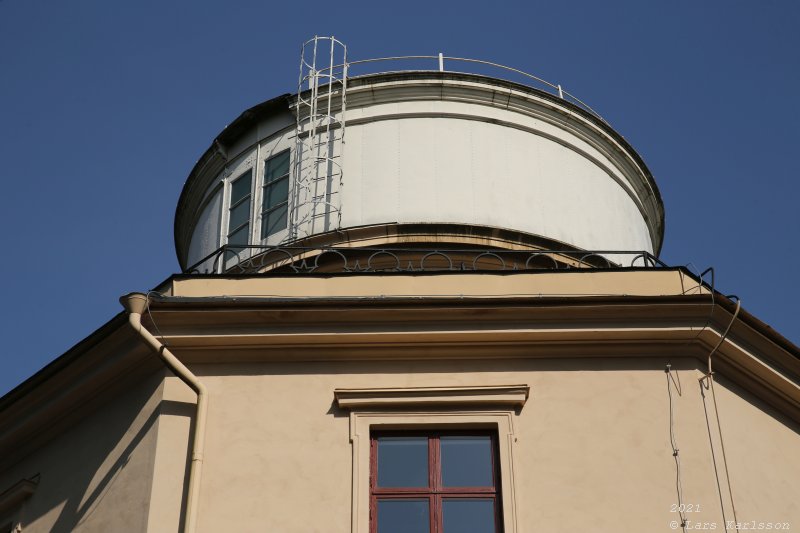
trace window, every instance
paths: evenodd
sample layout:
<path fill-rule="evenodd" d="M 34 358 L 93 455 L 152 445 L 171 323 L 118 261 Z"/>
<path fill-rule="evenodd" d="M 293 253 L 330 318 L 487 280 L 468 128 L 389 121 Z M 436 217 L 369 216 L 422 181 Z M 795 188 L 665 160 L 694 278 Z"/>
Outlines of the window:
<path fill-rule="evenodd" d="M 258 156 L 254 153 L 240 163 L 237 170 L 232 174 L 236 178 L 229 181 L 228 190 L 229 196 L 227 222 L 227 236 L 225 242 L 240 259 L 243 248 L 251 243 L 251 234 L 258 231 L 258 222 L 255 216 L 259 214 L 256 202 L 262 202 L 260 213 L 260 231 L 262 240 L 287 228 L 288 222 L 288 201 L 290 174 L 290 150 L 285 150 L 264 161 L 264 173 L 262 182 L 252 162 Z M 261 201 L 253 190 L 255 179 L 257 184 L 263 182 Z"/>
<path fill-rule="evenodd" d="M 480 516 L 491 506 L 496 517 L 492 531 L 514 533 L 525 531 L 518 519 L 514 475 L 513 451 L 515 446 L 514 420 L 527 401 L 530 389 L 528 385 L 497 385 L 352 389 L 338 388 L 333 391 L 337 407 L 350 412 L 350 438 L 353 456 L 352 533 L 376 533 L 379 517 L 392 513 L 392 505 L 414 504 L 417 513 L 428 513 L 428 528 L 422 531 L 450 532 L 466 533 L 474 530 L 459 528 L 459 524 L 448 522 L 455 516 L 472 512 Z M 374 450 L 380 438 L 423 438 L 417 452 L 424 457 L 426 448 L 428 460 L 421 463 L 428 470 L 428 483 L 423 486 L 388 487 L 377 461 L 381 450 Z M 462 483 L 477 483 L 477 486 L 461 486 L 457 478 L 452 478 L 449 465 L 459 464 L 458 455 L 452 456 L 448 451 L 459 441 L 447 440 L 452 437 L 475 437 L 462 446 L 484 462 L 474 471 L 467 467 Z M 414 532 L 405 524 L 398 524 L 399 529 L 377 529 L 377 533 L 389 533 L 393 531 Z M 492 465 L 488 470 L 492 477 L 492 485 L 482 485 L 488 481 L 485 457 L 491 458 Z M 383 505 L 385 509 L 371 509 L 381 505 L 379 500 L 396 500 Z M 462 464 L 472 454 L 460 454 Z M 487 457 L 486 446 L 487 438 L 492 447 Z M 484 500 L 475 506 L 466 500 Z M 431 475 L 438 476 L 435 482 L 431 480 Z M 480 463 L 470 459 L 469 465 Z M 411 485 L 423 484 L 415 480 Z M 470 518 L 470 524 L 479 522 Z"/>
<path fill-rule="evenodd" d="M 370 510 L 371 533 L 498 533 L 502 530 L 499 518 L 500 503 L 496 436 L 492 433 L 484 431 L 405 432 L 376 432 L 371 437 Z"/>
<path fill-rule="evenodd" d="M 290 156 L 290 151 L 286 150 L 265 161 L 261 219 L 261 238 L 264 239 L 287 227 Z"/>
<path fill-rule="evenodd" d="M 252 169 L 248 169 L 246 172 L 234 180 L 231 185 L 229 214 L 227 244 L 233 246 L 245 246 L 249 244 L 250 224 L 251 185 L 252 183 Z"/>

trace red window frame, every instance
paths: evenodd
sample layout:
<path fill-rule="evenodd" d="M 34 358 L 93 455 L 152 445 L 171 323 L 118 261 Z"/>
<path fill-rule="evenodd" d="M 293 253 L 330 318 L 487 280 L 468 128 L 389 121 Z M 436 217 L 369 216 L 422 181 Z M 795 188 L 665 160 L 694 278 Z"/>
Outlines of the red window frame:
<path fill-rule="evenodd" d="M 495 529 L 495 533 L 502 533 L 500 475 L 496 432 L 485 430 L 393 431 L 372 431 L 370 438 L 370 533 L 378 533 L 377 500 L 396 499 L 421 500 L 428 499 L 430 524 L 429 529 L 430 533 L 441 533 L 443 529 L 442 499 L 477 498 L 493 500 Z M 440 439 L 444 436 L 489 436 L 491 444 L 491 453 L 493 485 L 489 487 L 444 487 L 442 481 Z M 381 488 L 377 486 L 378 452 L 377 439 L 383 437 L 428 437 L 428 487 L 403 487 Z"/>

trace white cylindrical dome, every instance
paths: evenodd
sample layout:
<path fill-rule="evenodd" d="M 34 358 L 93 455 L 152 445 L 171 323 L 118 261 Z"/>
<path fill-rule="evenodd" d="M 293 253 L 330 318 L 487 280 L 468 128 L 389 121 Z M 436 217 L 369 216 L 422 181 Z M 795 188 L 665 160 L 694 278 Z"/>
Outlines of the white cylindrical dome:
<path fill-rule="evenodd" d="M 526 86 L 483 76 L 442 72 L 400 72 L 348 79 L 346 112 L 336 105 L 337 120 L 347 125 L 336 153 L 342 174 L 327 185 L 327 204 L 337 207 L 292 235 L 292 205 L 291 196 L 301 165 L 293 164 L 298 156 L 294 95 L 284 95 L 248 110 L 220 134 L 192 172 L 183 190 L 176 217 L 176 247 L 182 268 L 194 264 L 224 245 L 283 245 L 314 240 L 317 244 L 357 246 L 394 242 L 483 244 L 498 248 L 550 247 L 587 250 L 659 252 L 663 235 L 663 207 L 655 182 L 638 154 L 605 121 L 555 96 Z"/>

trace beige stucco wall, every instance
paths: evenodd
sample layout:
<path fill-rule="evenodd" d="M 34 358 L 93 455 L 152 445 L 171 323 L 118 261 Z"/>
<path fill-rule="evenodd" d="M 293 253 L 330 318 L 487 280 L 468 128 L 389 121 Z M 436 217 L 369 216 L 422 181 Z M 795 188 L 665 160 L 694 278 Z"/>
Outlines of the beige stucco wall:
<path fill-rule="evenodd" d="M 683 516 L 691 525 L 724 531 L 728 520 L 800 527 L 800 424 L 778 414 L 776 405 L 792 416 L 793 388 L 799 368 L 793 355 L 759 337 L 741 321 L 715 354 L 716 400 L 700 385 L 705 357 L 734 316 L 700 294 L 679 308 L 677 296 L 697 289 L 696 282 L 677 270 L 634 272 L 599 271 L 502 275 L 256 277 L 244 279 L 202 278 L 172 280 L 171 299 L 155 302 L 147 317 L 169 341 L 170 349 L 196 373 L 209 390 L 209 411 L 200 494 L 197 531 L 363 533 L 365 493 L 357 487 L 369 468 L 354 476 L 354 454 L 350 413 L 335 404 L 335 389 L 527 385 L 531 395 L 522 409 L 506 408 L 513 432 L 508 452 L 501 452 L 503 487 L 507 533 L 547 531 L 651 532 L 680 530 L 676 463 L 670 441 L 671 420 L 679 455 L 681 501 L 693 508 Z M 137 532 L 172 533 L 180 530 L 186 506 L 188 453 L 197 397 L 165 369 L 126 325 L 116 333 L 123 351 L 100 344 L 84 354 L 86 369 L 92 361 L 113 361 L 115 380 L 90 379 L 79 368 L 45 383 L 0 418 L 0 445 L 23 426 L 27 404 L 46 425 L 49 405 L 64 400 L 73 410 L 71 427 L 36 428 L 53 436 L 18 460 L 0 453 L 0 493 L 21 479 L 40 474 L 39 486 L 18 514 L 25 531 Z M 247 299 L 279 294 L 285 296 L 322 295 L 326 297 L 383 295 L 380 306 L 312 306 Z M 449 302 L 445 307 L 394 305 L 388 296 L 421 294 L 471 296 L 464 309 Z M 630 303 L 593 305 L 587 294 L 621 294 L 645 297 Z M 424 406 L 432 417 L 447 409 L 472 409 L 469 420 L 480 420 L 480 404 L 460 407 Z M 538 305 L 517 296 L 556 293 L 558 305 Z M 494 295 L 505 295 L 504 301 L 477 308 L 474 303 Z M 651 302 L 659 295 L 670 295 L 662 307 Z M 227 295 L 204 302 L 190 297 Z M 725 372 L 737 372 L 735 386 Z M 113 359 L 128 350 L 130 358 Z"/>
<path fill-rule="evenodd" d="M 46 444 L 34 450 L 11 468 L 0 473 L 0 493 L 22 479 L 39 475 L 36 491 L 13 514 L 14 523 L 22 523 L 24 533 L 52 532 L 56 533 L 79 532 L 85 533 L 134 532 L 147 532 L 147 519 L 152 480 L 162 378 L 160 374 L 132 384 L 114 384 L 91 404 L 77 407 L 74 420 L 68 428 Z M 53 420 L 51 425 L 58 425 L 60 420 Z"/>
<path fill-rule="evenodd" d="M 320 362 L 198 365 L 195 369 L 210 390 L 210 409 L 198 531 L 349 532 L 351 527 L 352 462 L 348 414 L 333 405 L 335 388 L 402 387 L 525 383 L 531 386 L 531 397 L 514 419 L 516 441 L 513 452 L 518 531 L 670 531 L 670 521 L 681 519 L 670 507 L 676 503 L 676 469 L 669 438 L 670 407 L 664 361 L 627 359 L 516 360 L 496 361 Z M 738 520 L 789 523 L 800 528 L 800 486 L 792 481 L 800 478 L 800 429 L 751 398 L 747 393 L 730 390 L 720 375 L 716 391 Z M 681 383 L 681 394 L 672 386 L 675 437 L 680 450 L 683 502 L 700 506 L 700 512 L 686 513 L 688 520 L 724 526 L 709 437 L 710 427 L 727 519 L 733 520 L 712 403 L 706 403 L 710 421 L 706 419 L 698 378 L 702 375 L 695 360 L 673 360 L 673 377 Z M 188 425 L 168 436 L 160 432 L 159 455 L 171 451 L 184 458 Z M 174 531 L 177 524 L 151 520 L 151 531 Z"/>
<path fill-rule="evenodd" d="M 470 386 L 528 384 L 532 390 L 526 405 L 513 413 L 512 470 L 503 470 L 502 476 L 513 477 L 514 499 L 504 493 L 505 505 L 515 504 L 516 531 L 670 531 L 682 519 L 671 507 L 677 503 L 676 466 L 670 441 L 670 406 L 680 462 L 682 502 L 701 509 L 684 515 L 694 525 L 706 524 L 721 532 L 734 516 L 716 414 L 720 419 L 736 517 L 742 522 L 800 525 L 800 455 L 800 426 L 718 375 L 715 388 L 718 414 L 709 389 L 701 389 L 702 365 L 694 360 L 651 357 L 608 358 L 455 360 L 272 362 L 190 365 L 209 389 L 210 405 L 199 514 L 199 532 L 227 531 L 350 532 L 352 527 L 353 454 L 349 413 L 335 406 L 334 389 Z M 18 514 L 26 532 L 63 531 L 101 532 L 118 531 L 178 532 L 185 503 L 187 454 L 196 398 L 186 386 L 162 370 L 148 379 L 107 391 L 96 405 L 80 408 L 81 415 L 73 427 L 0 474 L 0 488 L 40 473 L 39 486 Z M 670 376 L 663 371 L 667 361 L 673 365 Z M 214 359 L 225 361 L 224 349 Z M 283 357 L 292 360 L 291 347 Z"/>
<path fill-rule="evenodd" d="M 190 453 L 190 437 L 193 421 L 196 414 L 196 394 L 186 385 L 175 377 L 170 376 L 163 382 L 161 407 L 158 425 L 158 441 L 155 451 L 152 488 L 148 513 L 148 533 L 173 533 L 179 531 L 183 526 L 182 516 L 184 516 L 188 482 L 188 460 Z"/>

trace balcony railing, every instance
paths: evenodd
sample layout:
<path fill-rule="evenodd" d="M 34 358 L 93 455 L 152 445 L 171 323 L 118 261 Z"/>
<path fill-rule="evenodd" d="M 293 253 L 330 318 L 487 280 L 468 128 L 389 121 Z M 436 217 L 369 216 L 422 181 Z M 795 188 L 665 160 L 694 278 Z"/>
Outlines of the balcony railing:
<path fill-rule="evenodd" d="M 426 248 L 416 246 L 388 248 L 324 247 L 292 247 L 236 246 L 224 245 L 185 270 L 186 274 L 246 274 L 265 273 L 286 274 L 343 273 L 388 273 L 521 271 L 583 269 L 660 268 L 669 267 L 647 251 L 522 250 L 474 248 Z"/>

